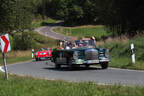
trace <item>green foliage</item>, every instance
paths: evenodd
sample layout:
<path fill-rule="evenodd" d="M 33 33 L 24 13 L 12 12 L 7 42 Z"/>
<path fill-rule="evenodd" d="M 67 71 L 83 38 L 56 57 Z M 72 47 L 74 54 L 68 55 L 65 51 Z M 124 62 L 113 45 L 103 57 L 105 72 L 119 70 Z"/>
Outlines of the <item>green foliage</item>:
<path fill-rule="evenodd" d="M 31 27 L 32 26 L 31 28 L 37 28 L 43 26 L 47 26 L 51 24 L 56 23 L 56 20 L 55 19 L 47 18 L 46 20 L 42 20 L 41 15 L 38 15 L 41 17 L 37 18 L 39 20 L 33 20 Z"/>
<path fill-rule="evenodd" d="M 0 22 L 0 32 L 3 33 L 9 33 L 14 34 L 12 33 L 13 31 L 14 30 L 19 32 L 23 32 L 26 29 L 30 29 L 30 27 L 33 17 L 33 13 L 32 15 L 33 10 L 33 6 L 31 5 L 31 1 L 27 0 L 1 0 L 0 3 L 0 17 L 1 15 Z"/>
<path fill-rule="evenodd" d="M 50 38 L 47 37 L 36 32 L 33 32 L 33 38 L 36 43 L 36 46 L 33 48 L 37 50 L 38 49 L 44 47 L 49 48 L 47 47 L 52 48 L 57 46 L 57 40 Z"/>
<path fill-rule="evenodd" d="M 14 10 L 14 6 L 15 0 L 0 0 L 0 33 L 5 33 L 9 32 L 14 29 L 14 22 L 13 18 L 14 14 L 13 15 Z"/>
<path fill-rule="evenodd" d="M 30 29 L 31 27 L 31 23 L 33 19 L 33 13 L 32 15 L 33 9 L 33 8 L 30 1 L 28 0 L 17 0 L 16 2 L 15 17 L 15 30 L 19 32 L 22 32 L 26 29 Z"/>
<path fill-rule="evenodd" d="M 14 46 L 14 50 L 26 50 L 34 47 L 35 46 L 35 42 L 34 41 L 32 32 L 28 32 L 30 31 L 26 32 L 25 32 L 14 34 L 14 35 L 13 39 L 14 37 L 13 43 L 14 41 L 14 45 L 12 46 Z"/>
<path fill-rule="evenodd" d="M 21 33 L 19 32 L 14 34 L 12 38 L 12 36 L 10 36 L 11 42 L 12 51 L 13 49 L 16 50 L 26 50 L 34 48 L 34 49 L 38 49 L 42 47 L 49 47 L 51 48 L 56 46 L 57 44 L 57 40 L 55 40 L 51 38 L 49 38 L 45 36 L 39 34 L 39 33 L 32 31 L 25 31 Z"/>
<path fill-rule="evenodd" d="M 127 0 L 80 0 L 82 1 L 76 0 L 47 0 L 46 3 L 46 15 L 49 16 L 63 20 L 66 26 L 71 26 L 87 24 L 103 24 L 107 26 L 107 28 L 113 32 L 113 35 L 120 35 L 125 34 L 129 36 L 134 36 L 139 33 L 141 33 L 143 34 L 144 25 L 144 21 L 143 17 L 144 17 L 143 11 L 144 9 L 144 5 L 143 7 L 144 1 L 142 0 L 135 0 L 131 1 Z M 42 14 L 42 4 L 39 4 L 38 9 L 38 13 Z"/>
<path fill-rule="evenodd" d="M 107 14 L 107 15 L 102 14 L 104 15 L 102 17 L 104 24 L 105 24 L 110 27 L 110 28 L 112 31 L 117 33 L 117 35 L 126 34 L 130 36 L 133 36 L 139 33 L 143 33 L 142 29 L 143 30 L 144 29 L 143 24 L 144 26 L 144 18 L 143 20 L 144 15 L 142 10 L 144 10 L 144 5 L 143 7 L 144 1 L 142 0 L 135 0 L 131 1 L 127 0 L 104 0 L 102 1 L 106 3 L 104 5 L 104 3 L 102 4 L 104 7 L 102 11 L 100 12 Z"/>

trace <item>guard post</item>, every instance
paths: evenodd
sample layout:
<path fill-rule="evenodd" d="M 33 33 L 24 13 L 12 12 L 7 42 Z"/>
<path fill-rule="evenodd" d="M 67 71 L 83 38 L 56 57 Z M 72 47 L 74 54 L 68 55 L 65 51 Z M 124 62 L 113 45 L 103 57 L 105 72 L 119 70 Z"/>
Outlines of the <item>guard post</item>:
<path fill-rule="evenodd" d="M 135 64 L 135 57 L 134 48 L 134 44 L 132 42 L 131 47 L 131 51 L 132 63 Z"/>
<path fill-rule="evenodd" d="M 34 49 L 32 49 L 32 60 L 34 57 Z"/>

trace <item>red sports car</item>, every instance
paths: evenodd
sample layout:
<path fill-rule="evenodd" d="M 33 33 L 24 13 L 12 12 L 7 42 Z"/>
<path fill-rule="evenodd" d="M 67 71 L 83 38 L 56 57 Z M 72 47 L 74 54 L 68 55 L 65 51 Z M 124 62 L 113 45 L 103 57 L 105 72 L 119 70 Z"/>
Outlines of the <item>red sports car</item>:
<path fill-rule="evenodd" d="M 35 57 L 36 61 L 38 61 L 46 59 L 51 59 L 52 55 L 52 51 L 54 51 L 50 48 L 42 48 L 35 53 Z"/>

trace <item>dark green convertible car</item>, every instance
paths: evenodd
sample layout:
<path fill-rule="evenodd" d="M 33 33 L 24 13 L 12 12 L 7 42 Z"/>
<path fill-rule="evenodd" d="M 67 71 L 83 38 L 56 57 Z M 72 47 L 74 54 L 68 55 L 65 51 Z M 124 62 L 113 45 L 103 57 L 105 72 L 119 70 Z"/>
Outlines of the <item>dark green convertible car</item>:
<path fill-rule="evenodd" d="M 63 49 L 56 50 L 58 49 L 53 50 L 52 57 L 52 62 L 56 63 L 55 64 L 55 68 L 60 68 L 62 64 L 63 65 L 67 65 L 69 68 L 73 68 L 76 65 L 84 65 L 85 67 L 89 67 L 90 65 L 99 64 L 101 65 L 102 69 L 106 69 L 108 68 L 108 64 L 110 60 L 109 57 L 109 50 L 105 48 L 98 48 L 95 44 L 93 40 L 76 40 L 72 42 L 63 42 Z"/>

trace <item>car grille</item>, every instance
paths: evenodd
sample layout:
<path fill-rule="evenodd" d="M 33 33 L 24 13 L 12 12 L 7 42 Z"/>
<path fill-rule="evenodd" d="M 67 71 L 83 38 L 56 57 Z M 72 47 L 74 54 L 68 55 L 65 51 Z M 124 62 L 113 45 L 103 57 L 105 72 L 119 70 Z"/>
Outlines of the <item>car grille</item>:
<path fill-rule="evenodd" d="M 88 49 L 90 50 L 86 50 L 85 53 L 85 59 L 88 60 L 98 60 L 98 51 L 95 49 Z"/>

